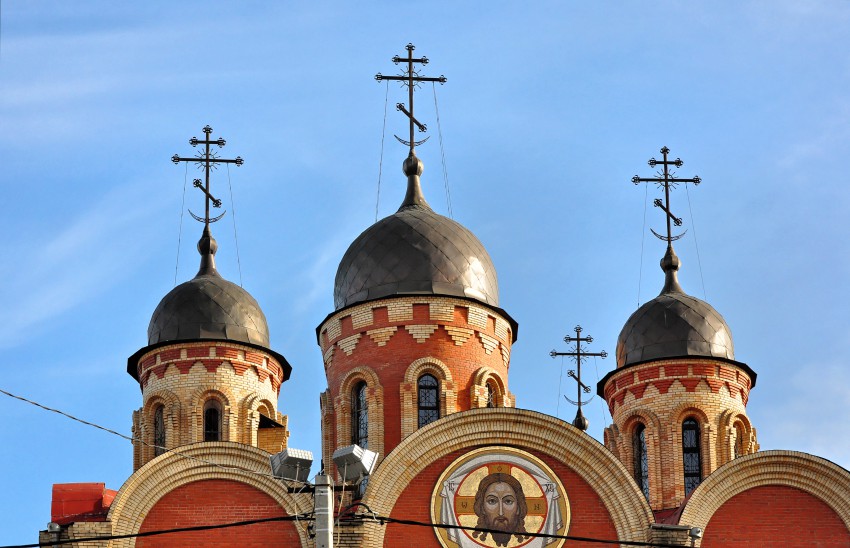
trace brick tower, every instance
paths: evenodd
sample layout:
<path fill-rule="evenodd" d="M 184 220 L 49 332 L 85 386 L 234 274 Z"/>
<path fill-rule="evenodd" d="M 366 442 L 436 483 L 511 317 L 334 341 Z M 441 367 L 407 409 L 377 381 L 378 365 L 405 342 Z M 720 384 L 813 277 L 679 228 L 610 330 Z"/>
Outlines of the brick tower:
<path fill-rule="evenodd" d="M 200 269 L 194 278 L 176 287 L 165 296 L 154 311 L 148 330 L 148 345 L 128 358 L 127 371 L 141 384 L 143 407 L 133 413 L 133 432 L 144 442 L 134 444 L 134 471 L 168 450 L 179 446 L 206 441 L 230 441 L 258 447 L 272 453 L 284 449 L 288 435 L 287 418 L 278 412 L 277 403 L 281 384 L 290 377 L 291 368 L 283 356 L 269 348 L 269 337 L 266 319 L 256 300 L 245 290 L 221 277 L 216 268 L 214 257 L 218 246 L 207 223 L 197 247 L 201 255 Z"/>
<path fill-rule="evenodd" d="M 334 449 L 356 443 L 385 456 L 417 429 L 452 413 L 479 407 L 513 407 L 514 400 L 507 383 L 511 345 L 516 339 L 517 325 L 509 315 L 498 307 L 498 288 L 495 269 L 485 248 L 469 230 L 452 220 L 434 212 L 423 197 L 420 184 L 423 165 L 412 150 L 402 166 L 407 179 L 407 193 L 398 211 L 369 227 L 350 245 L 337 270 L 334 293 L 335 309 L 317 328 L 318 343 L 323 353 L 328 388 L 321 396 L 323 461 L 329 470 Z"/>
<path fill-rule="evenodd" d="M 699 483 L 720 466 L 735 458 L 757 451 L 756 433 L 745 413 L 749 390 L 755 385 L 756 375 L 746 364 L 735 361 L 731 332 L 723 318 L 711 305 L 684 292 L 677 279 L 680 262 L 673 249 L 669 242 L 660 266 L 665 274 L 665 284 L 660 294 L 640 307 L 627 321 L 619 336 L 617 346 L 617 368 L 599 382 L 598 391 L 607 401 L 614 423 L 605 430 L 605 444 L 626 466 L 655 511 L 678 508 Z"/>

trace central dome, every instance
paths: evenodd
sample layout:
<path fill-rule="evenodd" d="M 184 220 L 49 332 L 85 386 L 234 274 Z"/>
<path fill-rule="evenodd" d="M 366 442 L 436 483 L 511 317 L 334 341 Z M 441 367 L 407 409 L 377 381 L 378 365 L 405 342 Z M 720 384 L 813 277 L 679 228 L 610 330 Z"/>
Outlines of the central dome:
<path fill-rule="evenodd" d="M 470 231 L 458 223 L 433 211 L 422 196 L 419 180 L 422 170 L 422 162 L 412 154 L 404 161 L 404 171 L 408 178 L 407 196 L 397 212 L 377 222 L 361 234 L 350 246 L 343 257 L 335 278 L 334 301 L 337 310 L 356 303 L 394 295 L 439 295 L 471 298 L 494 307 L 498 306 L 498 286 L 495 268 L 484 246 Z"/>

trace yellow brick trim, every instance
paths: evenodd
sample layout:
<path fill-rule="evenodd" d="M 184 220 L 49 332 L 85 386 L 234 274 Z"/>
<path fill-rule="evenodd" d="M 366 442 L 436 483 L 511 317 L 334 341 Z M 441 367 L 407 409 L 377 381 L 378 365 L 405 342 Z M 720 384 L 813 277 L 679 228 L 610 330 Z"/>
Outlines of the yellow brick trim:
<path fill-rule="evenodd" d="M 751 454 L 734 460 L 720 468 L 702 482 L 692 494 L 679 520 L 679 524 L 700 527 L 705 530 L 712 516 L 729 499 L 752 488 L 771 485 L 794 487 L 815 496 L 829 506 L 842 520 L 850 531 L 850 472 L 825 459 L 801 452 L 778 450 L 772 450 Z"/>
<path fill-rule="evenodd" d="M 432 357 L 424 357 L 416 360 L 409 365 L 405 373 L 404 382 L 400 385 L 401 401 L 401 438 L 405 438 L 414 432 L 418 427 L 418 378 L 425 373 L 430 373 L 438 380 L 440 396 L 440 417 L 456 412 L 457 398 L 450 369 L 441 361 Z"/>
<path fill-rule="evenodd" d="M 361 336 L 361 333 L 356 333 L 337 342 L 338 347 L 345 352 L 345 354 L 350 356 L 353 352 Z"/>
<path fill-rule="evenodd" d="M 385 346 L 394 333 L 397 331 L 398 327 L 396 325 L 391 327 L 385 327 L 367 331 L 367 335 L 379 346 Z"/>
<path fill-rule="evenodd" d="M 489 336 L 479 331 L 477 333 L 480 338 L 486 354 L 488 355 L 492 354 L 495 349 L 500 345 L 499 341 L 495 338 Z"/>
<path fill-rule="evenodd" d="M 405 326 L 405 330 L 419 343 L 422 343 L 428 339 L 436 330 L 440 326 L 432 324 L 426 324 L 422 325 L 409 325 Z"/>
<path fill-rule="evenodd" d="M 453 341 L 455 345 L 460 346 L 464 344 L 475 332 L 471 329 L 449 326 L 442 326 L 450 336 Z"/>
<path fill-rule="evenodd" d="M 455 451 L 491 445 L 505 445 L 545 454 L 568 465 L 584 478 L 599 496 L 612 518 L 619 540 L 648 541 L 649 526 L 654 520 L 650 507 L 623 465 L 599 443 L 561 420 L 540 413 L 510 408 L 492 408 L 488 409 L 476 409 L 451 415 L 418 430 L 401 442 L 372 475 L 363 502 L 380 515 L 390 515 L 399 497 L 408 484 L 431 463 Z M 383 546 L 383 528 L 370 528 L 365 531 L 364 545 Z"/>
<path fill-rule="evenodd" d="M 118 492 L 110 508 L 107 519 L 112 525 L 111 534 L 118 535 L 138 533 L 145 518 L 153 506 L 164 496 L 178 487 L 197 481 L 212 479 L 222 479 L 236 481 L 252 486 L 270 496 L 290 515 L 311 510 L 313 498 L 308 494 L 289 494 L 286 483 L 258 474 L 269 474 L 268 453 L 256 448 L 236 443 L 222 442 L 207 442 L 185 446 L 160 456 L 148 463 L 131 475 Z M 114 540 L 109 546 L 113 548 L 131 548 L 135 543 L 135 539 Z M 303 546 L 309 546 L 305 527 L 296 525 Z M 192 458 L 202 459 L 220 465 L 215 467 Z"/>

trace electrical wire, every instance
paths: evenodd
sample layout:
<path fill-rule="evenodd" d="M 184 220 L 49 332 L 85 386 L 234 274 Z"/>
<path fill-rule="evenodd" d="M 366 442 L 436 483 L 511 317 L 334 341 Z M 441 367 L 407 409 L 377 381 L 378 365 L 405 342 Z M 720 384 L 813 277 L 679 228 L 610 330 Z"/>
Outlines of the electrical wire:
<path fill-rule="evenodd" d="M 561 360 L 559 378 L 558 393 L 557 398 L 556 413 L 555 417 L 559 419 L 560 396 L 561 398 L 562 383 L 564 364 L 564 359 L 562 355 Z"/>
<path fill-rule="evenodd" d="M 506 532 L 499 530 L 468 526 L 430 523 L 378 515 L 373 514 L 356 514 L 351 517 L 363 521 L 376 521 L 382 525 L 392 523 L 402 525 L 446 529 L 453 529 L 480 532 L 492 534 Z M 559 539 L 591 543 L 614 545 L 662 548 L 681 548 L 680 544 L 659 543 L 639 541 L 613 540 L 590 537 L 524 532 L 522 537 Z"/>
<path fill-rule="evenodd" d="M 452 209 L 450 192 L 446 164 L 441 127 L 439 111 L 437 101 L 437 96 L 435 82 L 432 82 L 432 86 L 435 108 L 439 139 L 442 164 L 442 171 L 444 182 L 448 212 L 450 218 L 453 218 L 453 213 Z"/>
<path fill-rule="evenodd" d="M 180 249 L 182 237 L 182 228 L 185 205 L 185 193 L 187 185 L 188 175 L 188 162 L 186 162 L 185 167 L 183 192 L 180 211 L 180 217 L 178 233 L 177 255 L 176 260 L 175 269 L 174 286 L 176 287 L 177 283 Z"/>
<path fill-rule="evenodd" d="M 704 300 L 707 300 L 707 296 L 705 286 L 702 267 L 697 238 L 694 216 L 692 211 L 690 198 L 687 184 L 685 184 L 686 194 L 688 201 L 689 210 L 691 221 L 691 226 L 693 230 L 694 234 L 694 239 L 697 255 L 698 261 L 698 265 L 702 286 L 703 292 L 703 296 Z"/>
<path fill-rule="evenodd" d="M 10 545 L 0 546 L 0 548 L 34 548 L 110 540 L 116 540 L 156 536 L 175 533 L 211 530 L 248 526 L 262 523 L 296 521 L 299 519 L 298 515 L 292 515 L 241 521 L 222 524 L 204 525 L 176 528 L 118 535 L 101 536 L 60 540 L 18 545 Z M 301 515 L 300 519 L 304 520 L 311 519 L 308 515 Z"/>
<path fill-rule="evenodd" d="M 382 173 L 382 167 L 384 148 L 384 144 L 386 129 L 387 110 L 388 98 L 388 93 L 389 79 L 386 85 L 384 114 L 381 143 L 379 165 L 379 170 L 377 187 L 377 191 L 375 215 L 375 221 L 377 222 L 378 218 L 378 214 Z"/>
<path fill-rule="evenodd" d="M 233 223 L 234 237 L 237 261 L 240 283 L 241 288 L 243 285 L 242 275 L 237 232 L 236 223 L 235 202 L 233 196 L 230 173 L 229 168 L 229 164 L 226 164 L 227 169 L 228 183 L 230 194 Z"/>
<path fill-rule="evenodd" d="M 156 449 L 162 449 L 170 455 L 190 460 L 214 467 L 223 470 L 236 471 L 261 477 L 279 480 L 285 480 L 294 483 L 306 485 L 310 483 L 281 477 L 273 474 L 260 472 L 243 467 L 223 465 L 209 460 L 194 456 L 185 454 L 180 451 L 180 447 L 170 449 L 164 446 L 158 446 L 138 438 L 131 437 L 100 425 L 81 419 L 63 411 L 56 409 L 14 394 L 0 388 L 0 393 L 40 408 L 47 411 L 53 412 L 75 421 L 101 430 L 111 434 L 115 435 L 132 443 L 138 443 Z"/>

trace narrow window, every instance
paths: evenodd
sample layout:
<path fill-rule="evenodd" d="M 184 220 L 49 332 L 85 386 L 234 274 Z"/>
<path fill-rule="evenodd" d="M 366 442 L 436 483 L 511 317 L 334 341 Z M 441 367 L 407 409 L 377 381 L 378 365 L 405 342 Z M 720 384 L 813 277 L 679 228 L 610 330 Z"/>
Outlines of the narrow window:
<path fill-rule="evenodd" d="M 166 438 L 164 418 L 164 405 L 160 405 L 156 407 L 154 414 L 154 455 L 159 456 L 165 452 Z"/>
<path fill-rule="evenodd" d="M 736 423 L 735 428 L 735 432 L 736 436 L 734 448 L 734 459 L 744 455 L 744 429 L 740 423 Z"/>
<path fill-rule="evenodd" d="M 487 394 L 486 407 L 491 408 L 496 408 L 496 390 L 491 382 L 487 382 L 486 385 Z"/>
<path fill-rule="evenodd" d="M 648 460 L 646 440 L 645 427 L 643 424 L 639 424 L 636 428 L 633 435 L 633 449 L 634 467 L 633 471 L 635 480 L 645 497 L 649 500 L 649 489 Z"/>
<path fill-rule="evenodd" d="M 367 385 L 365 382 L 359 382 L 354 388 L 352 392 L 351 419 L 352 417 L 352 443 L 357 445 L 365 449 L 368 448 L 368 426 Z"/>
<path fill-rule="evenodd" d="M 209 400 L 205 403 L 203 416 L 204 424 L 204 441 L 221 441 L 221 415 L 220 406 L 216 400 Z"/>
<path fill-rule="evenodd" d="M 688 418 L 683 422 L 682 429 L 682 445 L 684 472 L 685 494 L 688 495 L 698 486 L 701 481 L 700 429 L 697 421 L 692 418 Z"/>
<path fill-rule="evenodd" d="M 419 378 L 418 385 L 418 427 L 422 427 L 439 419 L 439 384 L 436 378 L 429 374 L 425 374 Z"/>

